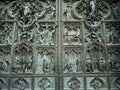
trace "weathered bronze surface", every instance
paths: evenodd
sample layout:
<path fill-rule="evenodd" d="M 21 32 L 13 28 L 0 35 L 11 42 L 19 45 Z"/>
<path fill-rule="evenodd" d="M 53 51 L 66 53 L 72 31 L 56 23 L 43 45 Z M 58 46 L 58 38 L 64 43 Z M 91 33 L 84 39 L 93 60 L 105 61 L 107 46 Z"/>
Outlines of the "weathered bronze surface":
<path fill-rule="evenodd" d="M 120 90 L 120 1 L 110 0 L 1 0 L 0 3 L 0 90 Z"/>

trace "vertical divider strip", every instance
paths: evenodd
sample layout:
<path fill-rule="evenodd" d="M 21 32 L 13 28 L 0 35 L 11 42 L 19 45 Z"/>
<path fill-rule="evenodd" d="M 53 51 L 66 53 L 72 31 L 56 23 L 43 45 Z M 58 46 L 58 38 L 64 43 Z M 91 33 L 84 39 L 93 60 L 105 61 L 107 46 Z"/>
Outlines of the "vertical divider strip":
<path fill-rule="evenodd" d="M 13 53 L 15 46 L 14 45 L 15 35 L 16 23 L 17 22 L 13 22 L 13 27 L 12 38 L 12 42 L 11 51 L 11 55 L 10 60 L 11 58 L 10 62 L 11 60 L 10 71 L 9 69 L 10 72 L 10 76 L 12 73 L 12 67 L 14 60 L 13 59 L 13 55 L 14 51 Z M 10 90 L 11 86 L 11 76 L 8 82 L 8 90 Z"/>

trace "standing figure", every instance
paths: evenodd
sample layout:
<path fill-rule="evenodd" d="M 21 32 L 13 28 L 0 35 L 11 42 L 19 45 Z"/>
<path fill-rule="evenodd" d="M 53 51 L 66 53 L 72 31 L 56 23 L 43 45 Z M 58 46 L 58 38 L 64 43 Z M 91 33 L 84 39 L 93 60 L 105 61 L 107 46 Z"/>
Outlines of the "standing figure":
<path fill-rule="evenodd" d="M 71 15 L 71 6 L 69 4 L 65 9 L 64 14 L 67 20 L 70 19 Z"/>
<path fill-rule="evenodd" d="M 95 11 L 96 5 L 95 6 L 96 1 L 95 0 L 91 0 L 90 3 L 90 7 L 91 11 L 90 15 L 93 15 Z"/>

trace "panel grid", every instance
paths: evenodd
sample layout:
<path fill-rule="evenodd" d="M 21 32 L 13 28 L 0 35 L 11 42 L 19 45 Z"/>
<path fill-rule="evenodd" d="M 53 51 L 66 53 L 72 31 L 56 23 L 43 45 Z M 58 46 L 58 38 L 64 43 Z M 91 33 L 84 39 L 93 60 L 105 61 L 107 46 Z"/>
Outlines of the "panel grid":
<path fill-rule="evenodd" d="M 120 62 L 119 60 L 120 56 L 120 19 L 119 6 L 120 2 L 108 2 L 97 0 L 44 0 L 17 0 L 15 1 L 10 0 L 6 1 L 0 1 L 0 90 L 120 90 Z"/>

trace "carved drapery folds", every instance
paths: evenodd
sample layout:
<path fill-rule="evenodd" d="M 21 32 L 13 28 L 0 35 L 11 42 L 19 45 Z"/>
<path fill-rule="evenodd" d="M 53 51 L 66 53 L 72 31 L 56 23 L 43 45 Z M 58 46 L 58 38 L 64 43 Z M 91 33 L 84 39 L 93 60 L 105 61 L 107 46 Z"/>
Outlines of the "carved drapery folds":
<path fill-rule="evenodd" d="M 55 65 L 55 53 L 54 49 L 50 48 L 45 49 L 44 47 L 44 49 L 40 49 L 37 54 L 37 61 L 36 65 L 37 63 L 36 69 L 36 73 L 40 74 L 41 73 L 54 73 L 56 68 Z"/>
<path fill-rule="evenodd" d="M 66 48 L 64 54 L 64 73 L 73 73 L 82 72 L 82 58 L 81 49 L 79 48 L 74 49 Z"/>

